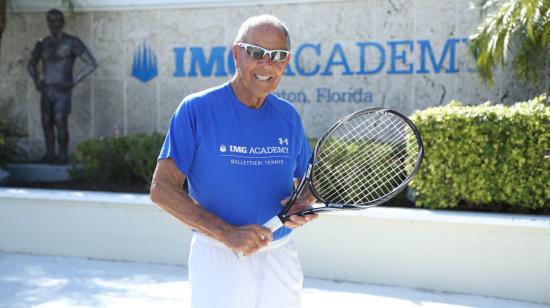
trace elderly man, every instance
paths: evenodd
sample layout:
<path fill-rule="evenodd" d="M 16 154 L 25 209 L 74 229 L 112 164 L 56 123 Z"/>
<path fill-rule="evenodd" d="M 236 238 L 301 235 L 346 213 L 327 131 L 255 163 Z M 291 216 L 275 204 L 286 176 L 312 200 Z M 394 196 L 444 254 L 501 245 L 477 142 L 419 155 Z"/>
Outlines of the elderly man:
<path fill-rule="evenodd" d="M 68 116 L 71 110 L 71 89 L 92 72 L 97 66 L 95 60 L 81 40 L 74 36 L 63 33 L 64 17 L 61 11 L 53 9 L 47 12 L 46 17 L 50 35 L 38 41 L 33 50 L 27 69 L 35 84 L 36 89 L 41 93 L 41 117 L 46 147 L 46 152 L 41 162 L 63 164 L 68 163 L 68 145 L 69 141 L 68 124 Z M 74 79 L 72 69 L 77 56 L 85 63 Z M 59 156 L 55 156 L 55 141 L 54 126 L 56 129 L 59 152 Z M 38 76 L 37 63 L 42 60 L 43 77 Z"/>
<path fill-rule="evenodd" d="M 242 24 L 232 47 L 237 71 L 231 80 L 219 86 L 187 96 L 174 113 L 166 139 L 162 148 L 152 182 L 151 197 L 154 202 L 195 231 L 189 256 L 189 277 L 192 290 L 192 307 L 256 308 L 261 307 L 300 307 L 300 298 L 303 276 L 295 247 L 290 237 L 293 228 L 297 228 L 317 217 L 316 214 L 304 216 L 293 215 L 285 226 L 273 232 L 261 225 L 278 213 L 292 191 L 294 182 L 304 175 L 310 152 L 299 115 L 291 103 L 271 94 L 277 87 L 290 58 L 290 37 L 286 26 L 274 16 L 263 15 L 250 18 Z M 315 199 L 309 192 L 300 197 L 295 209 L 308 208 Z M 184 179 L 188 179 L 189 195 L 181 189 Z M 244 257 L 235 256 L 233 249 L 242 252 Z"/>

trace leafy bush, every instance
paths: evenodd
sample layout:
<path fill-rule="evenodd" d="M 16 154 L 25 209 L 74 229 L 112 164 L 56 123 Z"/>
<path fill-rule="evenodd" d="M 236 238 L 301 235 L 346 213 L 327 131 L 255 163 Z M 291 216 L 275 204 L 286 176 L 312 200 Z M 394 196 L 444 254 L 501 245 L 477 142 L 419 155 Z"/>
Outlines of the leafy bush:
<path fill-rule="evenodd" d="M 312 152 L 314 150 L 318 140 L 318 138 L 308 138 L 308 143 L 311 149 Z"/>
<path fill-rule="evenodd" d="M 120 181 L 128 180 L 132 178 L 136 178 L 149 185 L 160 149 L 164 140 L 164 136 L 157 133 L 149 135 L 142 134 L 122 137 L 110 137 L 102 139 L 93 139 L 82 142 L 78 145 L 76 150 L 71 159 L 71 176 L 75 179 L 93 181 L 103 181 L 107 180 Z"/>
<path fill-rule="evenodd" d="M 550 101 L 546 94 L 528 101 L 509 106 L 484 104 L 479 106 L 465 106 L 455 101 L 444 107 L 438 107 L 416 112 L 412 118 L 424 138 L 425 155 L 421 169 L 411 184 L 416 194 L 416 205 L 429 208 L 450 208 L 462 205 L 470 206 L 475 205 L 484 210 L 489 210 L 495 206 L 521 212 L 528 212 L 534 210 L 550 211 Z"/>
<path fill-rule="evenodd" d="M 146 181 L 147 185 L 150 184 L 156 165 L 158 155 L 164 141 L 165 137 L 164 135 L 156 133 L 148 136 L 140 135 L 128 137 L 131 145 L 128 154 L 128 164 L 132 171 L 132 174 Z"/>
<path fill-rule="evenodd" d="M 16 126 L 13 122 L 9 122 L 5 121 L 1 116 L 0 118 L 0 167 L 4 166 L 12 155 L 14 152 L 15 146 L 14 141 L 8 142 L 8 138 L 21 137 L 26 136 Z M 0 114 L 6 111 L 0 110 Z"/>

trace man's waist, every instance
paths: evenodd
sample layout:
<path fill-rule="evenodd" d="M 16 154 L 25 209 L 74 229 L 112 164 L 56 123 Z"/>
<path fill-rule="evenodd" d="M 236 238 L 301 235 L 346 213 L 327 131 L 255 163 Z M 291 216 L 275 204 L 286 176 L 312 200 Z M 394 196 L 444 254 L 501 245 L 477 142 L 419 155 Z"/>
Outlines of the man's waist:
<path fill-rule="evenodd" d="M 231 250 L 231 249 L 221 242 L 215 239 L 196 231 L 195 230 L 194 235 L 195 239 L 200 242 L 206 244 L 210 246 Z M 267 251 L 278 248 L 287 243 L 291 240 L 291 236 L 288 235 L 284 237 L 277 240 L 272 241 L 266 246 L 259 250 L 261 251 Z"/>
<path fill-rule="evenodd" d="M 57 83 L 44 83 L 43 86 L 43 90 L 49 91 L 62 92 L 70 92 L 73 86 L 73 82 L 71 81 L 67 81 L 69 82 Z"/>

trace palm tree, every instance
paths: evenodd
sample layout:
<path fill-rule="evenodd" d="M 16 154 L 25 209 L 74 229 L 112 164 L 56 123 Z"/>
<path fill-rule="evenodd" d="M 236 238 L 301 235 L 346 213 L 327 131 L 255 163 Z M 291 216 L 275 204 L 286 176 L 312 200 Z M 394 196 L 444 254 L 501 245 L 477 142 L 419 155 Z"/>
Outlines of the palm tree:
<path fill-rule="evenodd" d="M 537 82 L 544 71 L 546 58 L 550 53 L 550 0 L 482 0 L 482 14 L 487 16 L 470 38 L 471 44 L 471 51 L 476 61 L 476 66 L 481 77 L 491 85 L 493 81 L 493 71 L 496 66 L 502 66 L 511 63 L 514 71 L 521 80 L 529 82 Z M 489 10 L 495 10 L 490 14 L 485 14 Z M 510 63 L 510 56 L 514 57 Z"/>

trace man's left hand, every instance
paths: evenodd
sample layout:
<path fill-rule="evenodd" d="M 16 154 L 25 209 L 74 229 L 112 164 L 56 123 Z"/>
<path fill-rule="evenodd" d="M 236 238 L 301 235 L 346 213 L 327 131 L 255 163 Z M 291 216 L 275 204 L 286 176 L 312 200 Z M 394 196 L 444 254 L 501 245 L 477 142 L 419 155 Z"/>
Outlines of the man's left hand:
<path fill-rule="evenodd" d="M 315 219 L 317 219 L 318 215 L 316 212 L 311 214 L 303 215 L 291 215 L 288 220 L 284 222 L 284 226 L 289 228 L 294 229 L 301 227 L 305 224 Z M 309 203 L 300 199 L 298 199 L 292 207 L 290 213 L 294 213 L 312 208 L 312 205 Z M 285 198 L 281 203 L 284 207 L 287 203 L 289 198 Z"/>

